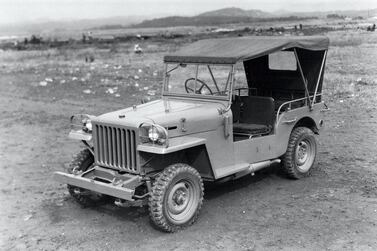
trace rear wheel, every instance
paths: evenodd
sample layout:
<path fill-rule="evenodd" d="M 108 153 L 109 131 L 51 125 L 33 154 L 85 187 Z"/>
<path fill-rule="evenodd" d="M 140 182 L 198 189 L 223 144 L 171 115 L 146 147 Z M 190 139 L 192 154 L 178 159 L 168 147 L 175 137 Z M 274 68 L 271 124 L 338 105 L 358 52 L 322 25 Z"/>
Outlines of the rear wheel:
<path fill-rule="evenodd" d="M 288 145 L 287 150 L 282 159 L 282 166 L 284 171 L 288 177 L 294 179 L 298 179 L 310 175 L 310 172 L 314 166 L 317 152 L 317 145 L 315 137 L 313 131 L 308 128 L 304 127 L 298 127 L 293 129 L 292 133 L 291 133 Z"/>
<path fill-rule="evenodd" d="M 203 202 L 204 186 L 200 174 L 192 167 L 186 164 L 176 164 L 166 167 L 163 171 L 154 182 L 149 200 L 149 204 L 150 218 L 155 225 L 162 230 L 168 232 L 173 232 L 193 224 L 197 218 Z"/>
<path fill-rule="evenodd" d="M 70 185 L 67 185 L 70 194 L 77 202 L 83 206 L 87 207 L 89 206 L 93 206 L 97 204 L 102 204 L 108 201 L 110 197 L 109 196 L 93 192 L 85 189 Z M 91 152 L 87 149 L 83 149 L 82 151 L 75 156 L 70 164 L 68 171 L 68 173 L 79 172 L 84 172 L 88 170 L 93 164 L 94 158 Z"/>

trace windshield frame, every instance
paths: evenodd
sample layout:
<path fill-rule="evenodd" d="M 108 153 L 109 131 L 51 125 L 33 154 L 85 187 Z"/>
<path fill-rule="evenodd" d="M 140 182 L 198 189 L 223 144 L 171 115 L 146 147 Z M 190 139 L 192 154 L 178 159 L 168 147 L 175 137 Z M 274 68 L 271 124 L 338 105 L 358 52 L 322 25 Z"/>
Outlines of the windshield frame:
<path fill-rule="evenodd" d="M 183 63 L 187 65 L 203 66 L 208 68 L 208 66 L 229 66 L 230 68 L 228 77 L 229 81 L 226 86 L 229 91 L 227 96 L 221 96 L 207 95 L 191 93 L 179 93 L 169 92 L 168 90 L 169 78 L 169 74 L 175 67 L 169 70 L 167 65 L 178 65 L 182 63 L 174 62 L 164 62 L 164 73 L 163 80 L 162 97 L 176 97 L 191 98 L 209 100 L 218 100 L 231 102 L 234 80 L 235 82 L 235 64 L 223 64 L 191 63 Z M 211 77 L 213 77 L 212 73 L 210 70 Z"/>

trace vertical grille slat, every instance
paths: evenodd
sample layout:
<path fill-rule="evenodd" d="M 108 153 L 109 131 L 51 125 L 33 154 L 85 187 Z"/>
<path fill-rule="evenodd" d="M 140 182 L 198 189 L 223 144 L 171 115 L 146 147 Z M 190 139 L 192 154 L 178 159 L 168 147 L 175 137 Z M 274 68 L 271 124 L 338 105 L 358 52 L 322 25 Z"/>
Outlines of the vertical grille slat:
<path fill-rule="evenodd" d="M 103 129 L 103 150 L 104 164 L 108 164 L 106 165 L 110 164 L 108 163 L 107 150 L 108 146 L 107 148 L 107 128 L 105 127 L 103 127 L 104 131 Z"/>
<path fill-rule="evenodd" d="M 111 128 L 112 144 L 112 152 L 113 166 L 117 167 L 117 155 L 116 142 L 115 135 L 116 137 L 115 133 L 116 134 L 115 130 L 116 130 L 115 128 Z"/>
<path fill-rule="evenodd" d="M 130 144 L 131 153 L 131 157 L 132 169 L 135 165 L 136 161 L 136 157 L 135 154 L 136 156 L 134 145 L 135 147 L 135 135 L 133 131 L 130 132 L 131 139 Z"/>
<path fill-rule="evenodd" d="M 98 136 L 98 137 L 100 140 L 100 147 L 101 151 L 100 152 L 100 156 L 103 163 L 105 160 L 105 153 L 104 155 L 105 150 L 105 146 L 103 132 L 103 128 L 104 127 L 100 126 L 100 130 L 101 132 Z"/>
<path fill-rule="evenodd" d="M 100 126 L 96 126 L 97 130 L 97 134 L 95 136 L 96 138 L 95 139 L 98 143 L 98 147 L 97 150 L 98 148 L 97 152 L 98 151 L 97 155 L 98 157 L 96 158 L 103 160 L 103 148 L 102 131 L 102 127 Z"/>
<path fill-rule="evenodd" d="M 120 130 L 122 130 L 118 128 L 114 130 L 116 130 L 116 135 L 117 151 L 117 167 L 120 168 L 121 168 L 122 160 L 121 150 L 120 146 L 121 142 Z"/>
<path fill-rule="evenodd" d="M 121 144 L 122 152 L 121 150 L 122 160 L 122 167 L 126 168 L 126 154 L 125 139 L 125 129 L 121 129 Z"/>
<path fill-rule="evenodd" d="M 118 128 L 118 127 L 96 124 L 95 127 L 95 131 L 93 134 L 95 145 L 95 154 L 96 162 L 101 165 L 126 171 L 134 172 L 138 172 L 137 159 L 138 158 L 136 149 L 137 145 L 136 130 L 128 128 Z"/>
<path fill-rule="evenodd" d="M 107 154 L 108 158 L 108 163 L 111 167 L 113 165 L 112 154 L 112 150 L 111 133 L 111 128 L 106 127 L 108 144 L 107 150 L 108 150 Z"/>
<path fill-rule="evenodd" d="M 129 145 L 130 141 L 129 130 L 126 130 L 126 152 L 127 162 L 126 164 L 128 169 L 132 168 L 131 167 L 130 150 L 130 143 Z"/>
<path fill-rule="evenodd" d="M 94 134 L 93 138 L 97 140 L 94 141 L 94 147 L 95 159 L 98 159 L 99 158 L 98 153 L 99 155 L 99 148 L 98 135 L 97 137 L 98 133 L 99 129 L 98 130 L 98 126 L 97 124 L 94 128 L 93 133 Z"/>

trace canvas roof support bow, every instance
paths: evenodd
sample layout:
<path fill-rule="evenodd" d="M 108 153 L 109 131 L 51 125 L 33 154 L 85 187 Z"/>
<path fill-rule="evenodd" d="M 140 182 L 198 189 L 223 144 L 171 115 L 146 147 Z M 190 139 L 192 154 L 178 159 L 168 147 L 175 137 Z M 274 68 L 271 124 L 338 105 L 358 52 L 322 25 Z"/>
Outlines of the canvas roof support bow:
<path fill-rule="evenodd" d="M 327 50 L 325 50 L 322 61 L 320 70 L 317 81 L 315 89 L 314 96 L 312 103 L 312 107 L 313 106 L 315 102 L 318 89 L 320 81 L 324 67 L 325 62 L 327 55 Z"/>
<path fill-rule="evenodd" d="M 215 78 L 210 67 L 210 65 L 207 65 L 207 67 L 211 76 L 212 79 L 218 92 L 220 92 L 220 90 L 218 86 Z"/>
<path fill-rule="evenodd" d="M 302 69 L 301 65 L 297 52 L 296 48 L 294 48 L 294 52 L 298 67 L 302 78 L 305 89 L 305 93 L 308 100 L 309 109 L 312 110 L 312 106 L 310 98 L 310 96 L 307 85 L 307 79 L 306 79 Z"/>

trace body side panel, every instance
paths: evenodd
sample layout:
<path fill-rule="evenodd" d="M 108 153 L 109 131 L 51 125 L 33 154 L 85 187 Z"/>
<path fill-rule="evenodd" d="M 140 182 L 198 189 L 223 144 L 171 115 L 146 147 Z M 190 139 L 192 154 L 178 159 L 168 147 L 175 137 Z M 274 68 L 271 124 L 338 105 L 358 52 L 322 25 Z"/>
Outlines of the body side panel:
<path fill-rule="evenodd" d="M 310 111 L 308 107 L 303 107 L 288 111 L 281 114 L 279 120 L 276 124 L 274 134 L 266 136 L 257 137 L 234 142 L 234 148 L 236 164 L 243 163 L 251 163 L 278 158 L 286 152 L 290 135 L 296 124 L 303 118 L 309 118 L 313 120 L 319 130 L 321 126 L 319 122 L 322 118 L 320 111 L 322 105 L 320 103 L 313 105 L 313 110 Z"/>
<path fill-rule="evenodd" d="M 275 145 L 276 145 L 275 149 L 277 157 L 283 155 L 286 151 L 290 135 L 293 129 L 300 120 L 304 118 L 309 118 L 313 120 L 315 124 L 317 129 L 320 130 L 321 126 L 320 125 L 320 120 L 324 119 L 320 111 L 323 106 L 322 102 L 313 105 L 312 110 L 310 110 L 307 106 L 295 109 L 285 112 L 280 115 L 279 120 L 276 124 L 275 131 L 276 138 L 275 139 Z"/>
<path fill-rule="evenodd" d="M 206 147 L 208 155 L 212 168 L 215 179 L 219 178 L 223 168 L 227 168 L 229 166 L 233 166 L 235 162 L 234 153 L 234 149 L 233 138 L 232 134 L 225 138 L 224 131 L 224 124 L 215 130 L 207 132 L 201 133 L 195 136 L 199 138 L 206 138 Z"/>

